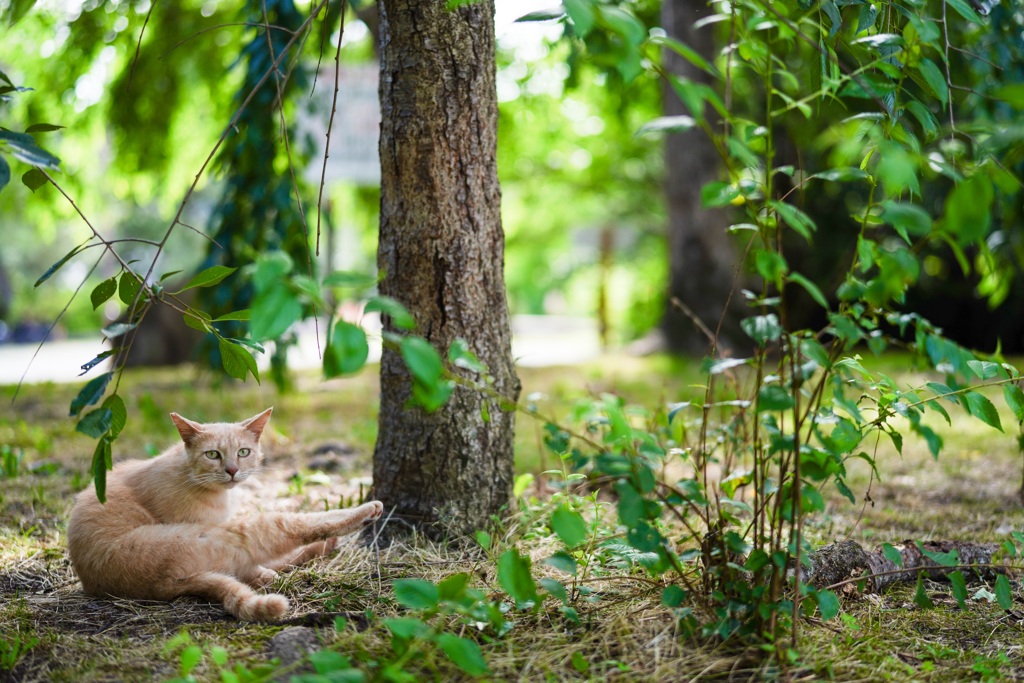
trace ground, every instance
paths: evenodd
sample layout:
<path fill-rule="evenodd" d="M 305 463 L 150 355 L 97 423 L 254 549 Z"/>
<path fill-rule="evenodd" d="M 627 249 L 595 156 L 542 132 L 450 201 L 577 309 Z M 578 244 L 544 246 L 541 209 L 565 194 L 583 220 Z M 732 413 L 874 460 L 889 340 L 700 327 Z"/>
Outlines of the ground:
<path fill-rule="evenodd" d="M 281 577 L 273 589 L 290 597 L 294 608 L 286 623 L 269 625 L 234 622 L 220 607 L 186 597 L 168 605 L 85 597 L 66 560 L 64 530 L 74 494 L 86 485 L 93 441 L 76 432 L 66 410 L 78 387 L 71 385 L 28 385 L 0 415 L 0 447 L 4 455 L 0 496 L 0 681 L 143 681 L 172 679 L 187 669 L 199 680 L 285 680 L 308 664 L 275 665 L 273 637 L 288 626 L 308 626 L 321 644 L 361 662 L 365 670 L 399 681 L 404 670 L 415 674 L 411 680 L 459 680 L 465 678 L 437 648 L 425 647 L 397 664 L 383 619 L 405 613 L 393 598 L 392 581 L 405 578 L 439 579 L 461 572 L 496 602 L 503 596 L 494 574 L 495 558 L 512 543 L 534 558 L 536 572 L 552 571 L 539 563 L 552 547 L 537 523 L 548 504 L 536 481 L 524 490 L 517 513 L 491 531 L 495 542 L 487 551 L 474 544 L 441 546 L 420 540 L 376 552 L 351 542 L 336 555 Z M 506 613 L 511 629 L 500 638 L 478 638 L 493 680 L 801 680 L 1024 681 L 1024 619 L 1021 608 L 1004 612 L 973 585 L 966 610 L 960 610 L 943 583 L 926 586 L 936 608 L 927 611 L 914 605 L 912 586 L 881 595 L 845 597 L 838 619 L 803 622 L 801 656 L 783 672 L 767 665 L 757 650 L 681 639 L 670 612 L 660 605 L 661 589 L 638 571 L 619 570 L 612 578 L 593 582 L 591 598 L 577 602 L 580 624 L 567 622 L 554 610 Z M 263 509 L 312 509 L 357 503 L 366 487 L 376 426 L 377 385 L 372 367 L 355 378 L 327 382 L 302 374 L 296 392 L 281 397 L 269 386 L 226 384 L 191 370 L 136 371 L 126 375 L 120 389 L 129 407 L 129 424 L 114 448 L 118 457 L 147 457 L 172 444 L 177 435 L 166 413 L 175 411 L 198 420 L 242 419 L 274 404 L 273 429 L 265 439 L 268 458 L 251 506 Z M 819 544 L 849 537 L 867 545 L 911 539 L 1005 540 L 1009 532 L 1024 528 L 1020 497 L 1021 461 L 1015 425 L 1007 412 L 1005 433 L 955 415 L 952 427 L 941 426 L 947 449 L 934 461 L 923 444 L 909 436 L 901 458 L 886 441 L 877 445 L 881 482 L 865 466 L 849 479 L 859 505 L 826 490 L 826 513 L 814 517 L 809 532 Z M 699 376 L 694 365 L 650 358 L 605 357 L 584 367 L 523 369 L 524 397 L 555 417 L 566 417 L 576 399 L 613 391 L 650 406 L 687 397 Z M 558 465 L 540 446 L 543 425 L 522 416 L 517 431 L 517 470 L 535 474 Z M 886 360 L 888 372 L 907 382 L 914 380 L 899 358 Z"/>

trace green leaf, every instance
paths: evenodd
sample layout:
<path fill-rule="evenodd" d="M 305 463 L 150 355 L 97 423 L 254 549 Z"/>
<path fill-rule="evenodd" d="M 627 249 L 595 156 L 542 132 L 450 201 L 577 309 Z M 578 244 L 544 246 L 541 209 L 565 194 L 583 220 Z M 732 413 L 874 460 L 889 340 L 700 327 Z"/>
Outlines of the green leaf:
<path fill-rule="evenodd" d="M 576 33 L 579 37 L 584 38 L 592 31 L 595 25 L 596 19 L 594 8 L 589 0 L 564 0 L 563 5 L 569 17 L 572 22 Z"/>
<path fill-rule="evenodd" d="M 663 605 L 670 608 L 677 607 L 686 599 L 686 591 L 677 585 L 669 585 L 663 589 L 661 599 L 662 606 Z"/>
<path fill-rule="evenodd" d="M 302 317 L 302 305 L 297 296 L 282 282 L 279 282 L 257 296 L 251 309 L 250 332 L 251 337 L 256 340 L 266 340 L 275 339 L 281 336 L 295 323 Z"/>
<path fill-rule="evenodd" d="M 111 411 L 111 421 L 110 430 L 111 438 L 117 438 L 125 426 L 127 419 L 127 412 L 125 404 L 122 398 L 115 393 L 105 399 L 101 407 Z"/>
<path fill-rule="evenodd" d="M 928 108 L 918 101 L 911 99 L 905 103 L 906 108 L 917 120 L 925 136 L 926 140 L 933 140 L 937 135 L 939 131 L 939 126 L 938 121 L 934 115 Z"/>
<path fill-rule="evenodd" d="M 323 364 L 325 377 L 330 378 L 356 372 L 364 367 L 369 353 L 369 348 L 365 332 L 361 327 L 344 321 L 340 321 L 335 324 L 328 347 L 325 352 Z"/>
<path fill-rule="evenodd" d="M 401 303 L 392 298 L 384 296 L 377 296 L 370 299 L 364 307 L 364 312 L 379 312 L 390 317 L 392 323 L 396 328 L 404 330 L 414 330 L 416 325 L 414 317 L 409 312 Z"/>
<path fill-rule="evenodd" d="M 112 340 L 122 336 L 138 327 L 138 323 L 113 323 L 101 329 L 102 335 L 109 340 Z"/>
<path fill-rule="evenodd" d="M 837 595 L 832 590 L 818 590 L 817 595 L 818 607 L 823 621 L 829 621 L 838 614 L 840 606 Z"/>
<path fill-rule="evenodd" d="M 442 633 L 437 638 L 437 642 L 452 662 L 469 675 L 474 676 L 481 676 L 489 673 L 489 669 L 484 661 L 480 648 L 475 642 L 455 635 L 451 633 Z"/>
<path fill-rule="evenodd" d="M 64 126 L 45 123 L 39 123 L 31 125 L 25 129 L 25 133 L 50 132 L 65 128 Z"/>
<path fill-rule="evenodd" d="M 961 609 L 966 609 L 966 600 L 968 596 L 965 579 L 963 574 L 959 569 L 950 573 L 948 576 L 951 586 L 953 595 L 958 604 Z"/>
<path fill-rule="evenodd" d="M 577 567 L 575 559 L 568 553 L 564 551 L 558 551 L 550 557 L 544 560 L 543 563 L 548 565 L 568 574 L 575 576 L 577 572 Z"/>
<path fill-rule="evenodd" d="M 573 653 L 570 661 L 574 669 L 581 674 L 586 676 L 590 669 L 590 663 L 582 653 L 578 650 L 573 652 Z"/>
<path fill-rule="evenodd" d="M 440 599 L 439 589 L 434 583 L 421 579 L 398 579 L 393 582 L 395 597 L 398 603 L 410 609 L 419 610 L 425 610 L 437 607 Z"/>
<path fill-rule="evenodd" d="M 541 588 L 557 600 L 564 604 L 568 604 L 568 594 L 563 583 L 554 579 L 548 577 L 544 577 L 538 580 L 538 583 Z"/>
<path fill-rule="evenodd" d="M 1006 403 L 1013 412 L 1018 422 L 1024 422 L 1024 393 L 1016 384 L 1003 384 L 1003 390 L 1004 398 Z"/>
<path fill-rule="evenodd" d="M 538 600 L 536 585 L 531 574 L 531 563 L 529 557 L 520 556 L 516 549 L 512 548 L 508 550 L 499 558 L 497 575 L 500 585 L 513 599 L 518 607 L 522 608 L 528 604 L 536 604 Z"/>
<path fill-rule="evenodd" d="M 836 35 L 842 26 L 842 18 L 838 8 L 834 0 L 821 0 L 820 7 L 829 19 L 831 25 L 829 31 L 828 38 L 831 39 Z"/>
<path fill-rule="evenodd" d="M 923 580 L 924 572 L 919 572 L 918 575 L 914 598 L 914 602 L 923 609 L 930 609 L 935 606 L 925 591 Z"/>
<path fill-rule="evenodd" d="M 113 420 L 113 414 L 111 409 L 102 407 L 86 413 L 76 424 L 76 431 L 87 435 L 94 438 L 99 438 L 108 432 L 111 427 Z"/>
<path fill-rule="evenodd" d="M 799 285 L 823 308 L 827 310 L 829 308 L 827 300 L 819 288 L 802 274 L 794 272 L 789 274 L 788 279 L 789 281 Z"/>
<path fill-rule="evenodd" d="M 258 368 L 254 357 L 244 348 L 237 344 L 221 338 L 218 343 L 223 368 L 229 376 L 244 381 L 248 372 L 252 373 L 257 382 L 260 381 Z"/>
<path fill-rule="evenodd" d="M 843 182 L 868 178 L 867 172 L 862 169 L 854 167 L 841 167 L 826 170 L 812 175 L 808 179 L 814 178 L 821 179 L 830 182 Z"/>
<path fill-rule="evenodd" d="M 59 169 L 60 159 L 38 146 L 33 137 L 26 133 L 18 133 L 0 128 L 0 141 L 6 142 L 12 156 L 21 161 L 32 166 Z"/>
<path fill-rule="evenodd" d="M 689 131 L 696 126 L 696 121 L 692 117 L 684 115 L 679 115 L 675 116 L 666 116 L 657 118 L 642 125 L 635 135 L 639 136 L 651 133 L 677 133 Z"/>
<path fill-rule="evenodd" d="M 980 419 L 988 425 L 997 429 L 1003 431 L 998 413 L 995 407 L 989 399 L 983 395 L 975 391 L 969 391 L 964 395 L 969 413 Z"/>
<path fill-rule="evenodd" d="M 437 586 L 440 600 L 459 600 L 465 595 L 470 579 L 470 575 L 464 571 L 450 576 L 439 582 Z"/>
<path fill-rule="evenodd" d="M 176 293 L 180 293 L 193 288 L 214 286 L 236 271 L 237 268 L 220 265 L 215 265 L 201 271 L 192 277 L 184 287 Z"/>
<path fill-rule="evenodd" d="M 421 619 L 409 617 L 394 618 L 384 619 L 382 623 L 395 637 L 404 640 L 408 640 L 425 635 L 429 632 L 429 628 Z"/>
<path fill-rule="evenodd" d="M 91 360 L 80 366 L 82 371 L 81 375 L 85 374 L 94 367 L 117 352 L 117 349 L 109 349 L 100 353 Z"/>
<path fill-rule="evenodd" d="M 457 367 L 469 370 L 475 373 L 481 374 L 486 372 L 487 368 L 469 348 L 468 344 L 463 338 L 458 338 L 449 346 L 448 358 L 451 363 Z"/>
<path fill-rule="evenodd" d="M 862 5 L 858 17 L 858 22 L 855 34 L 858 34 L 873 27 L 878 15 L 878 8 L 873 2 L 868 2 Z"/>
<path fill-rule="evenodd" d="M 404 337 L 400 346 L 400 352 L 410 371 L 417 380 L 428 385 L 435 384 L 441 380 L 443 373 L 443 367 L 441 357 L 435 348 L 427 341 L 421 337 Z"/>
<path fill-rule="evenodd" d="M 992 91 L 992 96 L 1009 104 L 1015 109 L 1020 111 L 1024 111 L 1024 83 L 1011 83 L 1001 85 Z"/>
<path fill-rule="evenodd" d="M 550 9 L 533 11 L 521 16 L 515 20 L 515 23 L 538 22 L 559 19 L 565 15 L 565 11 L 560 7 Z"/>
<path fill-rule="evenodd" d="M 97 403 L 103 395 L 114 373 L 108 372 L 94 378 L 87 383 L 71 403 L 69 415 L 73 417 L 79 415 L 82 410 L 87 406 Z"/>
<path fill-rule="evenodd" d="M 926 557 L 930 559 L 940 566 L 947 567 L 955 566 L 959 563 L 958 552 L 954 549 L 947 552 L 937 552 L 926 550 L 918 541 L 917 546 L 919 551 Z"/>
<path fill-rule="evenodd" d="M 180 655 L 180 668 L 182 676 L 188 676 L 199 663 L 202 659 L 202 649 L 198 646 L 194 645 L 190 645 L 183 650 Z"/>
<path fill-rule="evenodd" d="M 377 284 L 377 278 L 363 273 L 350 272 L 346 271 L 333 271 L 326 276 L 323 281 L 323 287 L 340 287 L 360 289 L 365 289 L 373 287 Z"/>
<path fill-rule="evenodd" d="M 944 107 L 949 97 L 948 87 L 944 75 L 933 61 L 927 58 L 922 58 L 917 66 L 918 70 L 932 92 L 941 102 Z"/>
<path fill-rule="evenodd" d="M 729 205 L 732 201 L 740 196 L 740 189 L 735 185 L 725 182 L 717 181 L 705 184 L 701 189 L 701 204 L 703 208 L 711 208 Z"/>
<path fill-rule="evenodd" d="M 903 558 L 900 552 L 895 547 L 887 543 L 882 544 L 882 553 L 892 564 L 898 568 L 903 568 Z"/>
<path fill-rule="evenodd" d="M 292 258 L 286 252 L 275 250 L 262 254 L 258 259 L 252 274 L 253 285 L 258 293 L 262 293 L 273 287 L 281 285 L 293 268 Z"/>
<path fill-rule="evenodd" d="M 318 674 L 322 674 L 323 678 L 318 677 L 313 679 L 317 683 L 328 680 L 332 683 L 364 683 L 365 675 L 361 670 L 352 667 L 350 658 L 330 650 L 313 651 L 308 655 L 308 659 Z M 300 676 L 289 679 L 294 683 L 304 682 L 309 679 Z M 236 683 L 236 681 L 221 680 L 221 683 Z M 222 678 L 225 672 L 221 671 Z M 247 677 L 245 681 L 251 681 Z"/>
<path fill-rule="evenodd" d="M 667 47 L 681 56 L 693 65 L 718 79 L 719 73 L 715 66 L 708 61 L 694 49 L 682 42 L 666 35 L 656 35 L 649 38 L 649 44 Z"/>
<path fill-rule="evenodd" d="M 106 501 L 105 494 L 106 472 L 112 468 L 112 454 L 111 443 L 109 439 L 104 437 L 100 439 L 94 452 L 91 468 L 97 497 L 101 503 Z"/>
<path fill-rule="evenodd" d="M 47 280 L 61 268 L 66 263 L 80 251 L 86 245 L 78 245 L 56 262 L 50 266 L 44 274 L 35 282 L 34 287 L 37 287 Z"/>
<path fill-rule="evenodd" d="M 994 198 L 994 189 L 988 177 L 980 173 L 976 174 L 960 182 L 947 197 L 942 225 L 944 229 L 957 236 L 959 243 L 966 245 L 979 243 L 987 237 L 991 223 L 991 208 Z"/>
<path fill-rule="evenodd" d="M 810 240 L 812 232 L 816 231 L 816 224 L 808 215 L 796 207 L 781 201 L 775 200 L 768 200 L 767 205 L 774 208 L 779 217 L 788 225 L 807 240 Z"/>
<path fill-rule="evenodd" d="M 747 318 L 741 321 L 740 325 L 744 332 L 760 345 L 764 345 L 770 342 L 776 341 L 780 339 L 783 331 L 777 316 L 773 312 L 769 314 Z"/>
<path fill-rule="evenodd" d="M 90 299 L 94 310 L 111 298 L 117 292 L 117 282 L 116 277 L 112 277 L 98 284 L 91 292 Z"/>
<path fill-rule="evenodd" d="M 982 17 L 964 0 L 944 0 L 945 4 L 951 7 L 965 19 L 978 24 L 983 24 L 985 23 Z"/>
<path fill-rule="evenodd" d="M 551 514 L 551 527 L 567 547 L 573 548 L 586 541 L 588 536 L 585 522 L 579 513 L 570 509 L 564 503 Z"/>
<path fill-rule="evenodd" d="M 784 257 L 780 254 L 773 250 L 757 249 L 754 254 L 755 269 L 766 281 L 777 284 L 780 282 L 780 278 L 788 272 L 788 265 Z"/>
<path fill-rule="evenodd" d="M 0 191 L 10 182 L 11 176 L 11 170 L 9 165 L 3 157 L 0 157 Z"/>
<path fill-rule="evenodd" d="M 891 225 L 909 245 L 910 241 L 908 235 L 923 236 L 929 234 L 932 228 L 932 219 L 925 210 L 913 203 L 895 202 L 890 200 L 885 202 L 883 212 L 881 217 L 883 221 Z"/>
<path fill-rule="evenodd" d="M 999 574 L 996 580 L 995 589 L 996 599 L 1000 607 L 1004 610 L 1011 610 L 1013 606 L 1013 598 L 1011 586 L 1005 574 Z"/>
<path fill-rule="evenodd" d="M 212 320 L 212 322 L 241 321 L 249 321 L 251 318 L 251 309 L 243 309 L 238 311 L 227 313 Z"/>
<path fill-rule="evenodd" d="M 131 305 L 135 300 L 137 295 L 141 289 L 141 285 L 137 275 L 132 270 L 125 270 L 120 274 L 118 289 L 118 297 L 125 305 Z"/>

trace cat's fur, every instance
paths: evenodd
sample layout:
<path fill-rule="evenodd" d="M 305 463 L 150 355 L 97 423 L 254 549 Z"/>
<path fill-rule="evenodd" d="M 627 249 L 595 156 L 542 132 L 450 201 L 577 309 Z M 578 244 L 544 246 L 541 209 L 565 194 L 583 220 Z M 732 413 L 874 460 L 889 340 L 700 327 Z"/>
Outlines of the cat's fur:
<path fill-rule="evenodd" d="M 380 516 L 383 506 L 375 501 L 350 509 L 311 513 L 262 513 L 250 517 L 234 515 L 234 487 L 259 469 L 261 458 L 259 440 L 271 414 L 270 409 L 244 422 L 200 424 L 171 413 L 183 441 L 154 459 L 121 462 L 107 475 L 107 502 L 101 505 L 92 486 L 78 495 L 68 527 L 68 546 L 72 564 L 87 594 L 140 599 L 170 600 L 183 595 L 197 595 L 222 602 L 228 612 L 242 620 L 272 620 L 281 618 L 290 607 L 286 597 L 275 594 L 258 595 L 250 586 L 262 586 L 274 580 L 278 571 L 332 551 L 337 537 L 360 529 L 363 524 Z M 220 457 L 207 457 L 215 450 Z"/>

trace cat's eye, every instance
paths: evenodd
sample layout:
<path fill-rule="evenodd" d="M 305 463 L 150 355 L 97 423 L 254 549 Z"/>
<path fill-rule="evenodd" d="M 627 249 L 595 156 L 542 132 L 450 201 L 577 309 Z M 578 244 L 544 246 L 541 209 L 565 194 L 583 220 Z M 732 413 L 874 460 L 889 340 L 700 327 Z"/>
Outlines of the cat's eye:
<path fill-rule="evenodd" d="M 218 459 L 222 456 L 218 451 L 214 450 L 210 450 L 203 453 L 208 459 Z"/>
<path fill-rule="evenodd" d="M 252 451 L 248 448 L 243 448 L 238 451 L 237 456 L 241 458 L 247 457 L 251 452 Z"/>

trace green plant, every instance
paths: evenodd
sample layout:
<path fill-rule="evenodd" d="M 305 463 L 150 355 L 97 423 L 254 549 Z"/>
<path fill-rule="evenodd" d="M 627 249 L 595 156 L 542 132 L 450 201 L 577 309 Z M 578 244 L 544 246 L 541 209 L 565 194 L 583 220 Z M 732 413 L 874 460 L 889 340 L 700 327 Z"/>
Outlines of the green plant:
<path fill-rule="evenodd" d="M 0 671 L 13 671 L 17 663 L 25 654 L 39 643 L 38 638 L 29 634 L 27 635 L 20 632 L 16 632 L 0 638 Z"/>
<path fill-rule="evenodd" d="M 0 457 L 2 468 L 0 472 L 5 479 L 12 479 L 16 477 L 20 474 L 24 457 L 23 451 L 19 448 L 15 448 L 7 444 L 4 444 L 0 446 Z"/>
<path fill-rule="evenodd" d="M 748 358 L 717 355 L 713 336 L 703 393 L 652 416 L 609 395 L 592 402 L 572 428 L 550 422 L 545 426 L 553 452 L 613 489 L 626 543 L 607 542 L 604 546 L 663 582 L 662 603 L 675 610 L 685 633 L 757 639 L 785 665 L 795 660 L 800 616 L 818 611 L 825 621 L 839 613 L 840 601 L 833 591 L 809 586 L 794 569 L 810 564 L 805 520 L 824 509 L 823 490 L 833 488 L 853 504 L 857 497 L 847 484 L 847 466 L 861 459 L 878 475 L 875 444 L 884 436 L 901 452 L 906 431 L 919 435 L 936 458 L 944 444 L 925 419 L 928 412 L 949 421 L 948 404 L 1001 431 L 1001 419 L 988 394 L 998 388 L 1017 419 L 1024 419 L 1024 399 L 1017 370 L 998 355 L 982 356 L 953 343 L 923 317 L 904 308 L 908 290 L 921 276 L 921 251 L 939 244 L 951 248 L 969 272 L 968 251 L 984 253 L 995 197 L 1020 192 L 1020 179 L 1006 176 L 1016 141 L 985 144 L 962 131 L 991 130 L 958 101 L 949 65 L 957 60 L 948 39 L 952 21 L 983 22 L 967 3 L 808 3 L 745 1 L 720 5 L 708 21 L 728 28 L 732 49 L 708 60 L 680 42 L 659 35 L 646 41 L 623 6 L 586 2 L 567 3 L 564 11 L 530 19 L 562 18 L 590 48 L 618 45 L 596 53 L 627 79 L 637 76 L 638 55 L 653 45 L 675 51 L 721 86 L 717 89 L 660 69 L 654 50 L 647 53 L 654 68 L 689 109 L 689 115 L 651 122 L 648 131 L 703 131 L 720 153 L 725 178 L 702 187 L 702 205 L 740 213 L 729 230 L 745 240 L 745 268 L 761 286 L 743 292 L 752 314 L 740 323 L 754 352 Z M 846 272 L 834 292 L 826 292 L 788 260 L 789 246 L 818 239 L 819 223 L 800 207 L 805 194 L 830 187 L 845 188 L 845 205 L 858 230 Z M 910 387 L 864 367 L 858 354 L 862 347 L 875 354 L 893 346 L 909 349 L 935 379 Z M 779 136 L 795 127 L 814 128 L 827 165 L 821 170 L 780 162 Z M 569 502 L 556 507 L 549 524 L 570 551 L 586 542 L 584 520 Z M 530 567 L 506 553 L 507 590 L 520 604 L 537 600 L 536 587 L 521 578 Z M 798 297 L 818 304 L 828 324 L 815 330 L 793 326 L 790 310 Z M 844 118 L 816 115 L 833 102 L 857 113 Z M 967 595 L 962 572 L 952 572 L 954 595 L 962 605 Z M 666 463 L 674 458 L 690 473 L 666 480 Z M 995 595 L 1004 609 L 1013 601 L 1002 575 Z M 574 572 L 576 559 L 564 550 L 551 558 Z M 945 197 L 930 197 L 927 182 L 953 188 Z M 743 105 L 722 98 L 740 90 L 751 95 Z M 953 569 L 958 563 L 955 554 L 931 559 Z M 918 604 L 931 604 L 919 588 Z"/>

